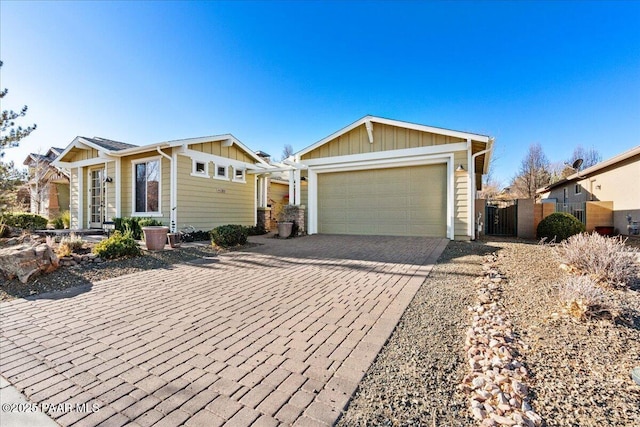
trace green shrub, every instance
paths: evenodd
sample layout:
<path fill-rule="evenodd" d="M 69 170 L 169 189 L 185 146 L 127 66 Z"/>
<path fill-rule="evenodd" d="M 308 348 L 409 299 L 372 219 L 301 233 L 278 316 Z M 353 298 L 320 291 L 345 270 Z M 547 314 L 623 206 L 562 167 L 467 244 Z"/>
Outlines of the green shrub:
<path fill-rule="evenodd" d="M 94 248 L 92 252 L 104 259 L 111 259 L 128 256 L 140 256 L 141 251 L 137 243 L 130 234 L 123 234 L 119 231 L 115 231 L 109 238 L 99 242 Z"/>
<path fill-rule="evenodd" d="M 55 216 L 51 221 L 51 223 L 54 229 L 62 229 L 64 228 L 64 224 L 62 219 L 61 216 Z"/>
<path fill-rule="evenodd" d="M 543 219 L 539 224 L 537 228 L 537 235 L 538 239 L 554 240 L 558 242 L 562 241 L 573 235 L 585 232 L 586 229 L 584 224 L 571 214 L 560 212 L 555 212 Z"/>
<path fill-rule="evenodd" d="M 42 216 L 28 213 L 20 213 L 16 214 L 7 214 L 3 215 L 0 221 L 9 226 L 15 227 L 28 230 L 45 229 L 47 225 L 48 220 Z"/>
<path fill-rule="evenodd" d="M 140 218 L 138 222 L 138 223 L 141 228 L 143 227 L 156 226 L 163 226 L 162 222 L 152 218 Z"/>
<path fill-rule="evenodd" d="M 248 233 L 246 227 L 239 225 L 224 225 L 215 228 L 210 232 L 212 241 L 215 244 L 221 247 L 228 247 L 245 244 L 247 241 Z"/>
<path fill-rule="evenodd" d="M 262 235 L 266 234 L 267 232 L 263 224 L 257 224 L 259 225 L 245 227 L 247 232 L 249 236 L 253 236 Z"/>

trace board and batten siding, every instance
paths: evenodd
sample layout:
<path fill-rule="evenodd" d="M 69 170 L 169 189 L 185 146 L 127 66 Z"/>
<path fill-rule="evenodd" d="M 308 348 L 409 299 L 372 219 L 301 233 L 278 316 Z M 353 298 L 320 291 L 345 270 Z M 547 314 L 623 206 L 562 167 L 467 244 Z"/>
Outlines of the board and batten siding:
<path fill-rule="evenodd" d="M 463 139 L 459 138 L 377 123 L 373 123 L 373 143 L 369 142 L 368 134 L 364 124 L 303 155 L 302 160 L 382 151 L 413 148 L 462 142 L 467 142 Z"/>
<path fill-rule="evenodd" d="M 153 218 L 161 222 L 166 226 L 169 226 L 171 206 L 170 205 L 170 173 L 171 165 L 169 160 L 154 151 L 143 153 L 130 156 L 126 156 L 121 159 L 121 213 L 122 217 L 129 217 L 134 215 L 133 172 L 133 165 L 132 161 L 144 159 L 159 158 L 161 161 L 161 189 L 160 204 L 161 216 L 153 216 Z M 143 217 L 152 215 L 139 214 L 136 216 Z M 165 150 L 166 155 L 171 155 L 170 150 Z"/>
<path fill-rule="evenodd" d="M 229 170 L 229 178 L 225 180 L 212 178 L 213 166 L 209 164 L 210 178 L 191 175 L 192 161 L 189 157 L 178 155 L 178 164 L 177 201 L 178 209 L 177 213 L 178 223 L 178 230 L 187 226 L 192 226 L 199 230 L 210 230 L 220 225 L 235 224 L 250 226 L 255 225 L 255 198 L 256 178 L 254 174 L 246 174 L 246 182 L 232 182 L 233 168 Z"/>

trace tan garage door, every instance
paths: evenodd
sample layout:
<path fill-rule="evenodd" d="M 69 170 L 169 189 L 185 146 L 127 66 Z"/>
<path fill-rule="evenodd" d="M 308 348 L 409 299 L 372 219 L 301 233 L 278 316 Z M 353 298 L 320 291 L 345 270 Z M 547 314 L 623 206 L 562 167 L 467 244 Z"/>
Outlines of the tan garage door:
<path fill-rule="evenodd" d="M 330 234 L 421 236 L 446 237 L 446 164 L 434 165 L 318 174 L 318 232 Z"/>

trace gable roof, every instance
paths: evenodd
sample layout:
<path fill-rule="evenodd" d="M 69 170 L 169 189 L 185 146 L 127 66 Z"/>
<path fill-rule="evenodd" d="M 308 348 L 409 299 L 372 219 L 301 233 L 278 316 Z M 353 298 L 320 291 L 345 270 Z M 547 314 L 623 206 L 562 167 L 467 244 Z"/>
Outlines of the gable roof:
<path fill-rule="evenodd" d="M 211 136 L 183 139 L 150 144 L 141 146 L 107 139 L 98 137 L 91 138 L 78 136 L 59 154 L 58 159 L 62 159 L 71 150 L 79 145 L 85 145 L 105 153 L 114 157 L 120 157 L 128 155 L 142 153 L 164 148 L 179 147 L 185 145 L 208 142 L 227 141 L 238 146 L 257 162 L 263 165 L 268 166 L 267 162 L 247 147 L 231 134 L 223 134 Z"/>
<path fill-rule="evenodd" d="M 564 185 L 569 182 L 583 179 L 598 172 L 603 169 L 615 165 L 635 156 L 640 155 L 640 145 L 613 157 L 607 160 L 603 161 L 581 171 L 579 171 L 562 179 L 537 190 L 536 193 L 545 193 L 553 189 Z"/>
<path fill-rule="evenodd" d="M 473 140 L 488 143 L 491 137 L 484 135 L 447 129 L 390 119 L 369 115 L 367 115 L 345 127 L 296 153 L 295 156 L 301 156 L 308 153 L 330 141 L 368 122 L 378 123 L 420 131 Z"/>
<path fill-rule="evenodd" d="M 83 140 L 88 141 L 105 149 L 111 151 L 118 151 L 123 150 L 128 148 L 137 147 L 136 145 L 117 141 L 107 139 L 98 137 L 89 138 L 87 137 L 81 137 Z"/>

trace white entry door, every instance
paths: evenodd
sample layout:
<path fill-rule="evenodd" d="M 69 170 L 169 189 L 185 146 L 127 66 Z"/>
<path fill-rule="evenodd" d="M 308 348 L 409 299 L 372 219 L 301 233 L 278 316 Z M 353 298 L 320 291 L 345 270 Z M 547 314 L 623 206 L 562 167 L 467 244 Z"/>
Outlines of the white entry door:
<path fill-rule="evenodd" d="M 104 220 L 104 211 L 105 189 L 104 180 L 105 172 L 103 167 L 99 169 L 94 169 L 90 171 L 89 200 L 89 224 L 90 228 L 102 228 Z"/>

